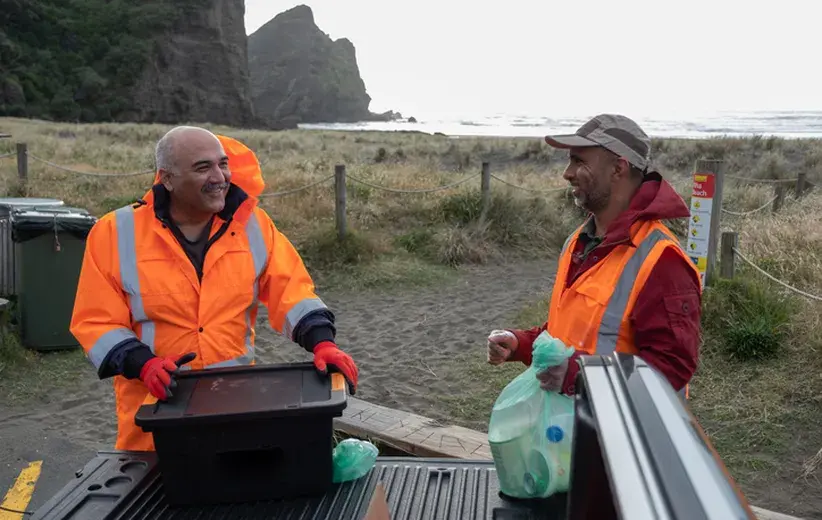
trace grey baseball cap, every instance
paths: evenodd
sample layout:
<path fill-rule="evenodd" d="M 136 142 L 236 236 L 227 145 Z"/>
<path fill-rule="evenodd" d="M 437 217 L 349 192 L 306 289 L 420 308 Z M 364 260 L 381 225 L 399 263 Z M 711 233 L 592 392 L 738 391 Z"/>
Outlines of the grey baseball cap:
<path fill-rule="evenodd" d="M 584 124 L 573 134 L 545 136 L 546 143 L 556 148 L 563 148 L 601 146 L 624 158 L 634 166 L 643 171 L 649 167 L 650 161 L 651 141 L 647 134 L 641 129 L 637 123 L 625 116 L 614 114 L 599 114 Z"/>

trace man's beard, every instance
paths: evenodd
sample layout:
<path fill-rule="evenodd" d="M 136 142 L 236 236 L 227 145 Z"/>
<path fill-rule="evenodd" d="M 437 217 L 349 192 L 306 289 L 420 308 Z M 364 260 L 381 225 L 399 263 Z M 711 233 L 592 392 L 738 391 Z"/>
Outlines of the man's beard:
<path fill-rule="evenodd" d="M 573 197 L 575 205 L 580 208 L 593 213 L 600 211 L 606 207 L 610 198 L 610 192 L 603 190 L 596 190 L 590 193 L 583 192 L 579 195 Z"/>

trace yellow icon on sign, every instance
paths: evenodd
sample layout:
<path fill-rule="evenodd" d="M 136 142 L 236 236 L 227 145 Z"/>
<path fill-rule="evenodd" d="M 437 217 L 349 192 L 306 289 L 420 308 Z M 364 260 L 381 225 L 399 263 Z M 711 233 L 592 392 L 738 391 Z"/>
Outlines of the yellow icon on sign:
<path fill-rule="evenodd" d="M 697 200 L 694 204 L 695 208 L 697 208 L 697 209 L 701 207 L 701 203 L 698 201 Z"/>
<path fill-rule="evenodd" d="M 697 235 L 697 230 L 695 229 L 694 228 L 691 232 L 691 233 L 695 238 Z"/>
<path fill-rule="evenodd" d="M 690 245 L 690 247 L 693 251 L 696 247 L 696 244 L 692 242 Z"/>
<path fill-rule="evenodd" d="M 697 223 L 701 220 L 700 219 L 698 215 L 694 215 L 696 216 L 693 216 L 693 220 L 696 224 Z"/>

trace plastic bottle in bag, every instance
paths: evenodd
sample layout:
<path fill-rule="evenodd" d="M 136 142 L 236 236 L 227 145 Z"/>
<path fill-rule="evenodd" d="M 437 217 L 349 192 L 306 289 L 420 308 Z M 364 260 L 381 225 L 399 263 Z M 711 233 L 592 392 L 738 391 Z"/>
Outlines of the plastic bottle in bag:
<path fill-rule="evenodd" d="M 573 354 L 574 349 L 568 347 L 543 331 L 534 343 L 531 366 L 509 383 L 499 395 L 493 407 L 488 428 L 488 438 L 502 493 L 519 498 L 544 498 L 568 489 L 570 468 L 571 442 L 573 435 L 574 411 L 572 398 L 558 393 L 542 390 L 536 377 L 538 371 L 558 365 Z"/>
<path fill-rule="evenodd" d="M 333 483 L 339 483 L 358 479 L 366 475 L 372 468 L 375 464 L 379 452 L 376 446 L 372 442 L 349 438 L 338 443 L 334 449 L 332 454 L 333 474 Z"/>

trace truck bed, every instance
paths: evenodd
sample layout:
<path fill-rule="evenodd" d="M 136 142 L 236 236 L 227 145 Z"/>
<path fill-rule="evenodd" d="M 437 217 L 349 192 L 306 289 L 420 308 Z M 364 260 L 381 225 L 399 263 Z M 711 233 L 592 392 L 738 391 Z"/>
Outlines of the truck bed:
<path fill-rule="evenodd" d="M 381 481 L 385 489 L 392 520 L 557 520 L 565 518 L 567 497 L 564 493 L 546 500 L 528 501 L 512 501 L 500 497 L 495 468 L 491 461 L 402 457 L 380 457 L 371 472 L 357 481 L 336 485 L 323 496 L 296 500 L 199 507 L 169 507 L 165 501 L 162 481 L 155 452 L 104 451 L 99 453 L 57 494 L 34 513 L 33 519 L 66 520 L 90 519 L 121 520 L 147 520 L 171 518 L 176 520 L 222 518 L 265 519 L 359 520 L 363 518 L 376 485 Z"/>

